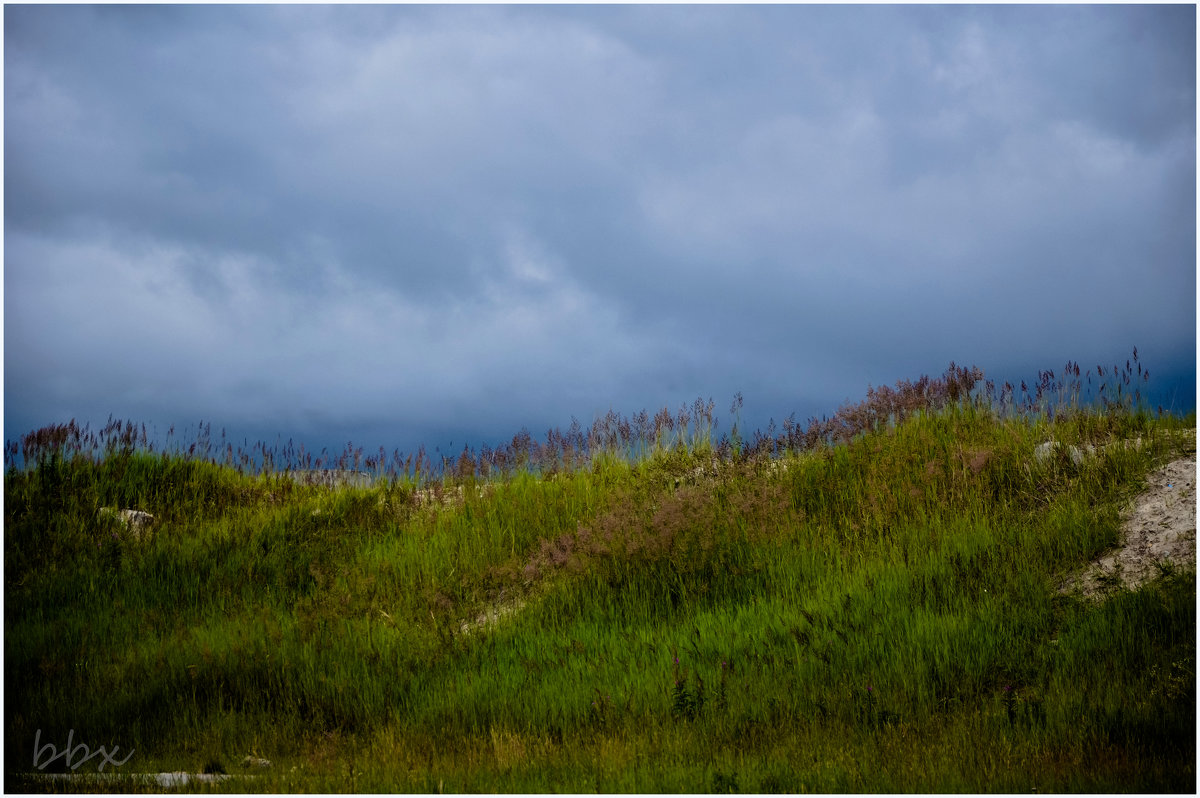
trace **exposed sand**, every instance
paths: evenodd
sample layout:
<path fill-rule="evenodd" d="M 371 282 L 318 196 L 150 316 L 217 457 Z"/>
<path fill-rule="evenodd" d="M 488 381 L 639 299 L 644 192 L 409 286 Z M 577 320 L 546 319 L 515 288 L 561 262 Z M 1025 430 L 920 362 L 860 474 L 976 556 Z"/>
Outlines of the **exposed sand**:
<path fill-rule="evenodd" d="M 1117 549 L 1103 554 L 1082 572 L 1067 579 L 1059 591 L 1066 593 L 1080 590 L 1086 597 L 1097 598 L 1119 585 L 1134 590 L 1170 568 L 1194 571 L 1196 566 L 1196 458 L 1194 448 L 1190 455 L 1172 461 L 1147 476 L 1147 490 L 1137 496 L 1123 512 L 1122 543 Z"/>

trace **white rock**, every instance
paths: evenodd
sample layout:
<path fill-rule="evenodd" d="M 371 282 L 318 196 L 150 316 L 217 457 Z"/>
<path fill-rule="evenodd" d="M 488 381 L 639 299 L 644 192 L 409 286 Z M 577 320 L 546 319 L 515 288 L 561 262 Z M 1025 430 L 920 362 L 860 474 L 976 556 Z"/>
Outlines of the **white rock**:
<path fill-rule="evenodd" d="M 106 507 L 101 509 L 100 514 L 118 519 L 132 533 L 135 539 L 140 539 L 143 533 L 154 520 L 154 515 L 143 511 L 128 509 L 115 510 Z"/>
<path fill-rule="evenodd" d="M 1038 445 L 1034 451 L 1034 456 L 1037 461 L 1043 464 L 1052 459 L 1054 452 L 1057 447 L 1065 447 L 1073 463 L 1077 466 L 1081 465 L 1085 456 L 1085 452 L 1072 445 L 1067 445 L 1052 441 L 1047 441 Z M 1094 453 L 1094 448 L 1090 445 L 1086 447 L 1086 454 L 1090 455 Z"/>

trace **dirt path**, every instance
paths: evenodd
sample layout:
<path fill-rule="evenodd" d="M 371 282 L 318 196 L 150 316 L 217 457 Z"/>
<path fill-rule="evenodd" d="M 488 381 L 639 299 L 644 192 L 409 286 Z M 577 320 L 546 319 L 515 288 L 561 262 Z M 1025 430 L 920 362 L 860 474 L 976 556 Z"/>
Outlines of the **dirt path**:
<path fill-rule="evenodd" d="M 1196 566 L 1196 456 L 1194 449 L 1189 455 L 1172 461 L 1147 476 L 1147 489 L 1133 500 L 1123 513 L 1122 540 L 1120 547 L 1103 555 L 1080 574 L 1067 580 L 1060 590 L 1065 593 L 1080 589 L 1085 596 L 1097 598 L 1118 585 L 1135 589 L 1170 568 L 1194 571 Z"/>

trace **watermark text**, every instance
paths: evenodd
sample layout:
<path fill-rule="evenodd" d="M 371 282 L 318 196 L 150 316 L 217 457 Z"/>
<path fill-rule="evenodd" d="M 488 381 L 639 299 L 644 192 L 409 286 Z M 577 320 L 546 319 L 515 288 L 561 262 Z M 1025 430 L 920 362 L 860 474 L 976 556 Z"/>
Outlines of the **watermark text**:
<path fill-rule="evenodd" d="M 40 744 L 41 729 L 37 729 L 35 737 L 33 763 L 35 769 L 42 770 L 61 757 L 65 765 L 73 771 L 96 756 L 102 756 L 96 767 L 99 772 L 103 772 L 105 765 L 111 764 L 115 767 L 119 767 L 129 761 L 135 752 L 131 750 L 125 758 L 119 761 L 115 758 L 121 748 L 115 745 L 111 753 L 102 745 L 93 751 L 84 743 L 73 745 L 73 729 L 69 732 L 66 745 L 61 752 L 51 743 Z M 48 757 L 42 758 L 48 753 Z"/>

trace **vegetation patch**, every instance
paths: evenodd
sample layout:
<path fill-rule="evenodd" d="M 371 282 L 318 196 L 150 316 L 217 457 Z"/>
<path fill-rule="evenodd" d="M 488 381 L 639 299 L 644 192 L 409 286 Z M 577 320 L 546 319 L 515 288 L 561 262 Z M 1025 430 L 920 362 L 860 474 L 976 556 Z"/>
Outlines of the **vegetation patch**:
<path fill-rule="evenodd" d="M 1044 372 L 1035 386 L 991 385 L 978 370 L 952 366 L 941 376 L 874 390 L 830 418 L 717 435 L 712 401 L 580 425 L 433 462 L 425 453 L 317 458 L 294 449 L 237 451 L 204 435 L 194 445 L 156 451 L 139 426 L 114 422 L 97 433 L 70 423 L 32 432 L 5 448 L 5 774 L 9 790 L 93 790 L 98 783 L 38 776 L 95 770 L 95 763 L 42 765 L 67 742 L 121 754 L 117 774 L 205 773 L 205 790 L 244 792 L 1193 792 L 1195 788 L 1195 563 L 1167 563 L 1135 586 L 1116 583 L 1097 600 L 1060 589 L 1064 578 L 1117 550 L 1130 503 L 1172 461 L 1194 454 L 1195 421 L 1143 408 L 1137 386 L 1146 378 L 1136 354 L 1125 368 Z M 156 779 L 122 779 L 120 789 L 166 790 Z"/>

